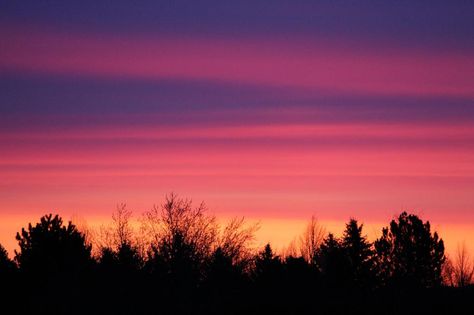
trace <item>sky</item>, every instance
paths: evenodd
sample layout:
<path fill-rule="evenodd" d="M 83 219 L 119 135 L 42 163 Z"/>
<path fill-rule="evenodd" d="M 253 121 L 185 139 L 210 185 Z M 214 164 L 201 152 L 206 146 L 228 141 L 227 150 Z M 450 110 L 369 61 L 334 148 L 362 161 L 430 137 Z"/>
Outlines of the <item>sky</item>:
<path fill-rule="evenodd" d="M 406 210 L 431 221 L 452 251 L 463 240 L 474 250 L 474 1 L 363 1 L 255 1 L 27 1 L 1 1 L 0 6 L 0 241 L 11 252 L 15 245 L 14 235 L 21 227 L 47 213 L 58 212 L 66 218 L 80 217 L 97 226 L 109 219 L 117 204 L 125 201 L 137 216 L 160 202 L 170 191 L 199 202 L 205 200 L 211 212 L 222 218 L 241 216 L 261 223 L 258 242 L 272 241 L 282 248 L 294 238 L 313 214 L 334 233 L 340 233 L 351 216 L 366 224 L 366 232 L 372 239 L 400 212 Z"/>

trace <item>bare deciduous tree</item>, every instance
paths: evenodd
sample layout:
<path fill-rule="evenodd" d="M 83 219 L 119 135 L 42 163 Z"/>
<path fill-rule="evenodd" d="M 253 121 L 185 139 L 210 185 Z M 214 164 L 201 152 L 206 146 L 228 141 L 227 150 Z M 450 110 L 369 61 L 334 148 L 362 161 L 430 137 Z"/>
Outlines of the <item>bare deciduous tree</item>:
<path fill-rule="evenodd" d="M 95 243 L 98 248 L 99 252 L 106 248 L 113 250 L 117 250 L 121 245 L 126 244 L 130 245 L 133 243 L 134 233 L 132 226 L 131 227 L 130 222 L 132 215 L 132 211 L 128 209 L 125 203 L 117 204 L 116 210 L 112 214 L 112 221 L 110 224 L 102 225 L 99 228 L 96 234 Z"/>
<path fill-rule="evenodd" d="M 288 246 L 281 251 L 281 255 L 283 258 L 292 257 L 298 257 L 299 253 L 299 252 L 297 244 L 298 239 L 296 238 L 294 238 L 288 245 Z"/>
<path fill-rule="evenodd" d="M 454 281 L 457 286 L 462 287 L 472 284 L 474 277 L 474 262 L 469 253 L 464 242 L 462 244 L 458 244 L 457 250 L 453 266 Z"/>
<path fill-rule="evenodd" d="M 452 261 L 450 257 L 446 255 L 446 259 L 443 265 L 442 270 L 442 274 L 443 284 L 447 286 L 451 286 L 452 287 L 456 285 L 454 278 L 454 266 Z"/>
<path fill-rule="evenodd" d="M 71 219 L 71 222 L 75 222 L 74 223 L 78 231 L 82 233 L 85 239 L 86 244 L 93 247 L 93 251 L 94 250 L 94 246 L 97 242 L 96 237 L 97 239 L 96 231 L 88 225 L 87 221 L 82 217 L 78 215 L 73 215 Z"/>
<path fill-rule="evenodd" d="M 203 202 L 198 207 L 193 207 L 192 200 L 180 198 L 175 194 L 172 193 L 166 196 L 165 201 L 161 206 L 154 206 L 153 209 L 145 213 L 143 223 L 142 230 L 149 235 L 149 242 L 156 250 L 160 249 L 165 249 L 171 255 L 174 251 L 173 246 L 177 238 L 183 243 L 192 248 L 194 258 L 200 261 L 210 256 L 218 235 L 218 227 L 215 216 L 207 214 L 207 208 Z"/>
<path fill-rule="evenodd" d="M 309 221 L 303 234 L 300 238 L 300 252 L 302 257 L 309 263 L 314 263 L 314 259 L 316 255 L 317 250 L 321 244 L 324 239 L 325 233 L 326 233 L 324 227 L 322 227 L 314 216 L 312 216 L 310 221 Z"/>
<path fill-rule="evenodd" d="M 241 217 L 242 218 L 234 218 L 224 227 L 216 245 L 223 253 L 223 254 L 231 259 L 233 264 L 237 264 L 244 267 L 251 259 L 252 256 L 251 245 L 255 238 L 255 233 L 259 228 L 259 223 L 251 225 L 246 225 L 245 218 Z"/>
<path fill-rule="evenodd" d="M 133 232 L 132 228 L 130 225 L 130 220 L 132 215 L 132 211 L 127 208 L 126 204 L 122 203 L 122 204 L 117 205 L 116 211 L 112 214 L 113 226 L 113 236 L 115 245 L 118 246 L 125 244 L 128 244 L 132 242 Z"/>

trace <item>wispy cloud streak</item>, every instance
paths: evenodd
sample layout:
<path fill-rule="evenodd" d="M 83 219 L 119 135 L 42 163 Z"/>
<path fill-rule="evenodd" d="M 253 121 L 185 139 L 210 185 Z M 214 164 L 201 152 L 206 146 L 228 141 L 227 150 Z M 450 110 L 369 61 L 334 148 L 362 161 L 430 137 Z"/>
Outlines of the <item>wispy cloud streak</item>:
<path fill-rule="evenodd" d="M 2 36 L 7 44 L 0 51 L 1 67 L 12 70 L 66 74 L 70 73 L 108 77 L 163 78 L 206 79 L 257 84 L 327 89 L 335 91 L 368 92 L 377 94 L 473 96 L 474 76 L 474 66 L 471 55 L 462 53 L 440 54 L 428 51 L 419 52 L 401 50 L 386 52 L 373 49 L 360 51 L 356 48 L 334 45 L 330 42 L 272 41 L 268 42 L 255 40 L 223 40 L 200 38 L 166 38 L 144 39 L 122 38 L 102 38 L 89 35 L 60 34 L 3 29 Z"/>

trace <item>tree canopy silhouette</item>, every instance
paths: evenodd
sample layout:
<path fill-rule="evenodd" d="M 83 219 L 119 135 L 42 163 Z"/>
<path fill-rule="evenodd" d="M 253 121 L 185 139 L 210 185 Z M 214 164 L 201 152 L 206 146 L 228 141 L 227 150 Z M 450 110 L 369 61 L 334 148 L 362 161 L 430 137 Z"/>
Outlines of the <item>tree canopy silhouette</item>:
<path fill-rule="evenodd" d="M 347 287 L 350 279 L 349 272 L 349 260 L 341 241 L 335 237 L 332 233 L 329 233 L 320 246 L 317 253 L 316 259 L 319 269 L 322 274 L 327 286 L 332 288 L 337 287 Z"/>
<path fill-rule="evenodd" d="M 171 194 L 165 197 L 165 202 L 159 207 L 155 207 L 145 214 L 145 227 L 152 238 L 150 248 L 150 263 L 155 265 L 152 269 L 159 272 L 159 269 L 165 269 L 163 273 L 173 285 L 180 287 L 195 288 L 204 275 L 201 267 L 207 263 L 213 252 L 213 246 L 216 242 L 218 235 L 218 229 L 215 217 L 206 213 L 206 207 L 204 203 L 194 207 L 191 200 L 179 198 L 176 194 Z"/>
<path fill-rule="evenodd" d="M 0 244 L 0 280 L 10 276 L 13 271 L 16 270 L 16 266 L 14 262 L 8 257 L 8 254 L 5 248 Z"/>
<path fill-rule="evenodd" d="M 474 279 L 474 260 L 467 251 L 466 245 L 467 244 L 463 243 L 458 245 L 457 250 L 454 257 L 454 261 L 452 263 L 452 283 L 459 287 L 464 287 L 468 286 L 472 284 Z"/>
<path fill-rule="evenodd" d="M 382 235 L 375 243 L 375 247 L 380 270 L 380 274 L 383 284 L 390 284 L 405 287 L 433 287 L 440 286 L 442 282 L 442 267 L 445 260 L 444 243 L 435 231 L 432 235 L 429 221 L 424 223 L 418 216 L 404 212 L 399 215 L 398 220 L 392 220 L 389 227 L 383 228 Z"/>
<path fill-rule="evenodd" d="M 276 286 L 281 280 L 282 265 L 281 258 L 273 252 L 271 246 L 268 242 L 262 251 L 259 252 L 255 259 L 255 267 L 254 272 L 256 280 L 268 287 Z"/>
<path fill-rule="evenodd" d="M 320 313 L 327 314 L 377 314 L 434 313 L 438 312 L 461 313 L 466 309 L 474 290 L 470 285 L 474 271 L 466 247 L 459 247 L 458 254 L 452 264 L 445 263 L 444 244 L 436 232 L 432 233 L 429 222 L 423 222 L 418 216 L 404 212 L 382 230 L 382 236 L 372 244 L 363 233 L 363 225 L 350 218 L 340 238 L 331 233 L 324 236 L 324 230 L 313 217 L 309 222 L 299 244 L 285 254 L 275 251 L 269 243 L 262 248 L 253 247 L 254 234 L 258 226 L 246 224 L 244 218 L 236 218 L 221 226 L 213 215 L 208 214 L 204 204 L 193 206 L 192 201 L 170 194 L 163 203 L 145 214 L 139 234 L 130 220 L 133 213 L 123 204 L 118 206 L 112 217 L 112 224 L 107 231 L 107 241 L 96 240 L 99 249 L 92 257 L 91 248 L 84 235 L 69 221 L 66 225 L 58 215 L 44 215 L 36 225 L 30 224 L 16 235 L 19 245 L 14 261 L 10 260 L 4 248 L 0 246 L 0 287 L 11 302 L 19 307 L 15 313 L 60 314 L 80 314 L 94 312 L 105 314 L 294 314 Z M 442 276 L 451 278 L 452 287 L 441 286 Z"/>
<path fill-rule="evenodd" d="M 130 225 L 130 219 L 132 215 L 132 211 L 127 208 L 125 204 L 119 204 L 112 216 L 113 225 L 107 230 L 105 230 L 105 238 L 110 238 L 106 245 L 102 245 L 100 249 L 100 260 L 101 266 L 110 269 L 108 270 L 114 269 L 121 272 L 128 273 L 137 271 L 143 266 L 143 258 L 138 249 L 138 248 L 133 239 L 133 231 Z"/>
<path fill-rule="evenodd" d="M 15 259 L 22 271 L 39 275 L 46 275 L 58 272 L 79 272 L 88 267 L 92 261 L 91 254 L 91 249 L 92 245 L 86 243 L 84 235 L 77 230 L 76 226 L 69 222 L 64 226 L 62 219 L 57 215 L 48 214 L 42 217 L 39 223 L 33 226 L 30 223 L 27 229 L 22 229 L 21 233 L 17 233 L 16 237 L 20 250 L 15 252 L 16 254 Z"/>
<path fill-rule="evenodd" d="M 324 239 L 325 230 L 313 215 L 310 220 L 307 224 L 306 228 L 304 232 L 300 238 L 300 249 L 301 255 L 307 262 L 311 264 L 316 264 L 315 260 L 319 247 Z"/>
<path fill-rule="evenodd" d="M 346 225 L 341 242 L 342 242 L 342 246 L 345 250 L 348 260 L 349 276 L 353 286 L 368 288 L 373 284 L 375 280 L 373 276 L 374 266 L 373 252 L 372 245 L 362 233 L 363 225 L 358 225 L 357 220 L 351 219 Z"/>

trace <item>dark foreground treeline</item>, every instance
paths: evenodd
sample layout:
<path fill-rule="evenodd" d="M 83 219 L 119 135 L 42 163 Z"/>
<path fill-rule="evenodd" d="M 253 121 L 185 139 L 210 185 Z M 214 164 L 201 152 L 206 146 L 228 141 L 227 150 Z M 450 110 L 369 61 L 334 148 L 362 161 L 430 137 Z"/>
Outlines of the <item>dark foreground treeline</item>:
<path fill-rule="evenodd" d="M 131 213 L 124 207 L 119 207 L 113 216 L 114 225 L 103 233 L 101 238 L 94 241 L 94 252 L 89 233 L 78 229 L 70 222 L 66 225 L 59 216 L 48 215 L 16 235 L 20 247 L 13 260 L 9 259 L 4 249 L 0 247 L 0 314 L 474 314 L 474 291 L 471 285 L 473 269 L 464 252 L 453 262 L 446 260 L 443 242 L 436 233 L 432 233 L 429 222 L 424 222 L 415 215 L 402 213 L 384 229 L 381 237 L 372 244 L 367 240 L 358 222 L 352 218 L 348 223 L 341 239 L 325 233 L 314 219 L 309 222 L 305 234 L 281 255 L 276 255 L 269 244 L 259 251 L 251 248 L 255 227 L 246 225 L 242 218 L 233 220 L 227 225 L 220 228 L 213 216 L 207 214 L 203 206 L 193 207 L 191 202 L 170 195 L 162 206 L 145 213 L 139 233 L 134 233 L 129 221 Z"/>

